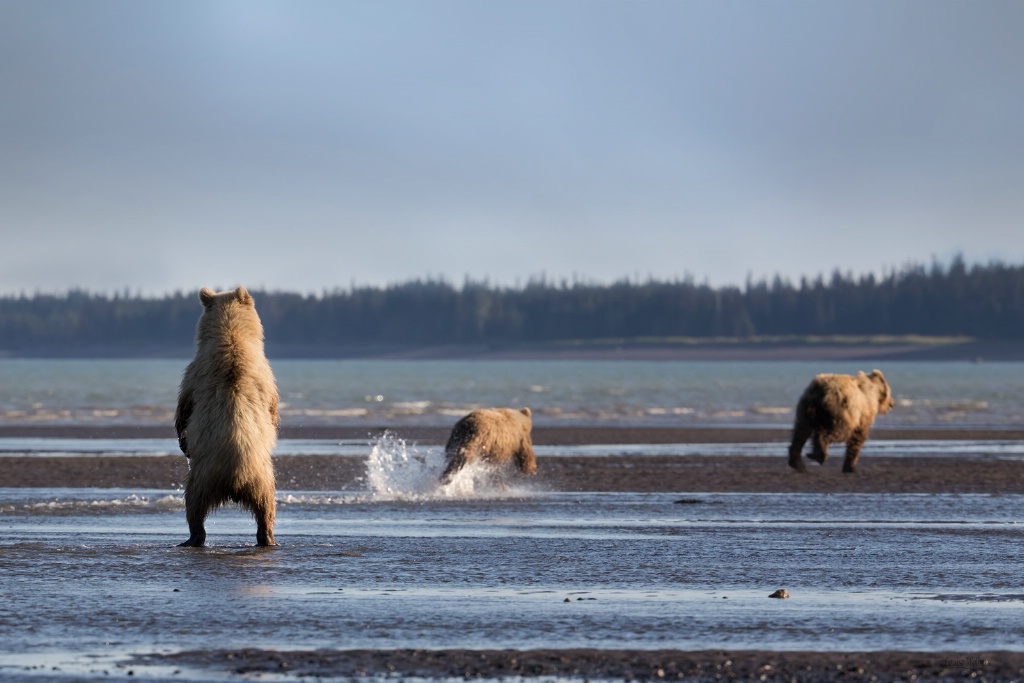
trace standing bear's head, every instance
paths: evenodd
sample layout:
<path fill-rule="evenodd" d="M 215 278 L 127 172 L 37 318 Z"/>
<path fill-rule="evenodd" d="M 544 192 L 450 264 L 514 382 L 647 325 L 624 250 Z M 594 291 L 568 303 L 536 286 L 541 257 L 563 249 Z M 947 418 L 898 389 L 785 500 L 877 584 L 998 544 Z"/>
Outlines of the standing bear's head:
<path fill-rule="evenodd" d="M 264 336 L 262 325 L 255 308 L 255 302 L 244 286 L 234 290 L 217 293 L 207 287 L 200 290 L 199 297 L 204 309 L 197 325 L 197 341 L 200 346 L 212 343 L 221 345 L 230 338 L 239 341 L 258 342 L 262 344 Z"/>
<path fill-rule="evenodd" d="M 879 414 L 886 414 L 893 408 L 895 404 L 890 387 L 885 378 L 880 370 L 874 369 L 867 377 L 876 387 L 878 398 L 878 410 Z"/>

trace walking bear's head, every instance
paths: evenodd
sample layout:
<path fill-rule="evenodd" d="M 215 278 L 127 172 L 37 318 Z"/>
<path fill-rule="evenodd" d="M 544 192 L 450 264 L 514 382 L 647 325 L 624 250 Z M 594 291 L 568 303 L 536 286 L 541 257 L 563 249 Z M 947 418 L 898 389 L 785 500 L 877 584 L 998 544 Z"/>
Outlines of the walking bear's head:
<path fill-rule="evenodd" d="M 895 403 L 892 394 L 891 389 L 881 371 L 876 369 L 870 373 L 869 378 L 877 387 L 878 399 L 878 412 L 881 414 L 886 414 L 894 407 Z"/>

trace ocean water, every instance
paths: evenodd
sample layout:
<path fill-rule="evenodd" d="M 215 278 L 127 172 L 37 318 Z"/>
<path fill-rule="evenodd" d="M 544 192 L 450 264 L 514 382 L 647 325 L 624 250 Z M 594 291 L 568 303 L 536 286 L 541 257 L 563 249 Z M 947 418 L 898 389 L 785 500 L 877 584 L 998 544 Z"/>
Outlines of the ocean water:
<path fill-rule="evenodd" d="M 187 535 L 180 490 L 0 488 L 0 680 L 99 680 L 128 674 L 148 680 L 221 680 L 207 672 L 125 664 L 131 655 L 208 648 L 621 648 L 976 651 L 1024 649 L 1024 579 L 1019 560 L 1024 541 L 1024 495 L 567 493 L 501 477 L 483 467 L 469 467 L 443 488 L 437 484 L 443 458 L 439 448 L 403 441 L 402 425 L 447 425 L 471 405 L 530 404 L 542 424 L 789 425 L 794 398 L 817 370 L 816 364 L 283 362 L 274 364 L 289 420 L 317 424 L 391 424 L 394 431 L 368 440 L 281 440 L 279 455 L 316 454 L 365 458 L 365 476 L 342 491 L 278 490 L 277 548 L 255 548 L 253 520 L 239 510 L 225 508 L 208 519 L 208 548 L 176 548 Z M 0 361 L 0 424 L 169 424 L 182 361 Z M 1024 399 L 1024 365 L 886 364 L 898 400 L 885 426 L 1018 426 Z M 0 453 L 29 458 L 39 454 L 144 456 L 177 453 L 174 439 L 1 439 Z M 540 446 L 537 457 L 778 454 L 778 444 Z M 1015 441 L 871 441 L 873 454 L 1024 460 L 1024 445 Z M 767 598 L 778 587 L 791 592 L 787 601 Z"/>
<path fill-rule="evenodd" d="M 281 360 L 272 362 L 282 399 L 282 419 L 286 425 L 449 425 L 474 407 L 530 406 L 536 425 L 695 426 L 708 425 L 791 425 L 794 405 L 806 384 L 816 373 L 870 371 L 874 364 L 884 371 L 896 397 L 896 409 L 878 423 L 887 426 L 1016 426 L 1024 422 L 1024 363 L 880 362 L 875 364 L 842 362 L 538 361 L 321 361 Z M 0 359 L 0 424 L 171 424 L 178 384 L 187 360 L 38 360 Z"/>

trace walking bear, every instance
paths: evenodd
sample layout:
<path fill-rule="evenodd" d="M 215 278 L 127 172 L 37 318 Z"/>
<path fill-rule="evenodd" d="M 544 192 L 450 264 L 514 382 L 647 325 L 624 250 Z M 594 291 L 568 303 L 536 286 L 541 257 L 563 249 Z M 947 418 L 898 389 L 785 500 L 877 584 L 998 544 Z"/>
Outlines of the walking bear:
<path fill-rule="evenodd" d="M 855 473 L 860 452 L 877 414 L 886 414 L 895 406 L 889 386 L 880 370 L 874 370 L 869 374 L 861 372 L 855 376 L 836 374 L 819 374 L 808 385 L 798 402 L 789 455 L 789 466 L 802 473 L 806 469 L 800 454 L 808 438 L 812 438 L 812 453 L 807 456 L 823 465 L 827 457 L 829 444 L 842 442 L 846 444 L 843 473 Z"/>
<path fill-rule="evenodd" d="M 252 298 L 243 286 L 233 291 L 218 293 L 204 287 L 199 294 L 203 309 L 197 325 L 195 357 L 185 370 L 180 387 L 175 422 L 180 448 L 190 462 L 184 494 L 190 536 L 181 546 L 203 546 L 206 535 L 204 524 L 207 514 L 229 500 L 252 512 L 257 524 L 257 545 L 275 546 L 273 530 L 276 512 L 275 481 L 271 453 L 276 444 L 279 421 L 277 386 L 264 352 L 263 329 Z"/>
<path fill-rule="evenodd" d="M 504 408 L 475 410 L 459 420 L 453 428 L 445 449 L 447 466 L 441 478 L 443 484 L 449 483 L 456 473 L 469 462 L 480 460 L 501 465 L 512 460 L 524 474 L 534 475 L 537 467 L 531 440 L 532 421 L 530 408 L 518 410 Z"/>

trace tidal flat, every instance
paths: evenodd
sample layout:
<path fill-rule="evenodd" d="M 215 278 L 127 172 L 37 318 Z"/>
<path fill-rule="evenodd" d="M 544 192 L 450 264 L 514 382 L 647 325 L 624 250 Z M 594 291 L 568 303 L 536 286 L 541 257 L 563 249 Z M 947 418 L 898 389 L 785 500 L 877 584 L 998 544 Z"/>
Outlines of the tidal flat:
<path fill-rule="evenodd" d="M 785 467 L 785 430 L 618 431 L 537 431 L 539 474 L 530 480 L 471 467 L 445 488 L 436 483 L 443 459 L 435 432 L 386 432 L 358 439 L 350 432 L 293 434 L 282 440 L 278 466 L 278 548 L 256 548 L 252 519 L 229 507 L 209 518 L 207 548 L 177 548 L 186 533 L 180 487 L 186 459 L 168 454 L 146 431 L 83 434 L 55 429 L 46 437 L 0 432 L 0 522 L 5 532 L 0 544 L 0 675 L 9 680 L 96 680 L 125 675 L 151 680 L 455 679 L 898 680 L 1019 679 L 1024 672 L 1024 598 L 1018 557 L 1024 534 L 1024 454 L 1014 433 L 948 430 L 879 435 L 866 446 L 860 475 L 842 475 L 837 457 L 801 476 Z M 784 587 L 789 599 L 767 597 Z"/>

